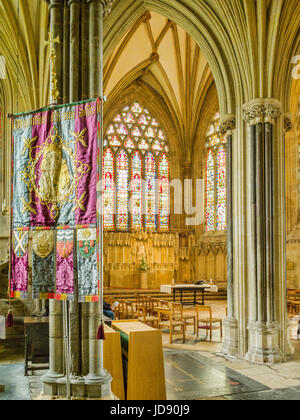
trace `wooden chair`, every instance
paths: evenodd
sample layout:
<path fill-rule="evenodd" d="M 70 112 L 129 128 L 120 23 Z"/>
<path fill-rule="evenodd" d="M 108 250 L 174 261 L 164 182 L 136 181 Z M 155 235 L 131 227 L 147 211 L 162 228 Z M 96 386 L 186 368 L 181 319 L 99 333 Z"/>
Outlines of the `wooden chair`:
<path fill-rule="evenodd" d="M 156 316 L 154 316 L 148 313 L 147 308 L 143 305 L 137 305 L 137 319 L 145 324 L 149 325 L 155 328 L 158 328 L 158 317 Z"/>
<path fill-rule="evenodd" d="M 124 302 L 124 303 L 126 307 L 126 319 L 135 319 L 137 318 L 137 314 L 136 305 L 132 302 Z"/>
<path fill-rule="evenodd" d="M 296 296 L 296 292 L 297 291 L 288 289 L 287 292 L 287 307 L 288 313 L 293 313 L 294 308 L 293 307 Z"/>
<path fill-rule="evenodd" d="M 157 316 L 157 309 L 159 305 L 158 302 L 158 300 L 153 298 L 149 296 L 148 299 L 148 307 L 149 315 L 156 316 Z"/>
<path fill-rule="evenodd" d="M 176 319 L 173 318 L 173 313 L 172 309 L 165 309 L 159 308 L 158 311 L 158 328 L 159 330 L 163 328 L 169 330 L 170 342 L 170 344 L 172 344 L 173 338 L 173 334 L 174 330 L 176 327 L 180 327 L 183 338 L 183 344 L 185 341 L 185 332 L 186 326 L 184 321 Z"/>
<path fill-rule="evenodd" d="M 127 319 L 127 312 L 126 303 L 123 301 L 119 301 L 119 305 L 115 308 L 115 318 L 120 320 L 123 319 Z"/>
<path fill-rule="evenodd" d="M 197 335 L 197 340 L 199 337 L 199 329 L 203 329 L 206 330 L 206 338 L 208 334 L 208 331 L 210 331 L 210 341 L 212 341 L 212 331 L 220 328 L 221 340 L 223 336 L 222 325 L 222 319 L 216 318 L 214 318 L 212 314 L 212 310 L 210 306 L 200 305 L 196 305 L 196 313 Z M 215 324 L 220 324 L 216 326 Z"/>
<path fill-rule="evenodd" d="M 186 327 L 190 325 L 194 326 L 194 334 L 196 334 L 196 314 L 186 313 L 183 308 L 183 305 L 180 303 L 170 302 L 170 306 L 173 312 L 173 318 L 179 320 L 184 321 Z"/>

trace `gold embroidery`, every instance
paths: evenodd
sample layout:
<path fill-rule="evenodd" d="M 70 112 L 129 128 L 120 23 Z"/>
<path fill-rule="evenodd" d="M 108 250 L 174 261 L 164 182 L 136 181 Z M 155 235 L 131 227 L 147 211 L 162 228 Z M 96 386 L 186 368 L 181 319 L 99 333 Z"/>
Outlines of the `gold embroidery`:
<path fill-rule="evenodd" d="M 28 203 L 22 196 L 23 209 L 23 213 L 28 212 L 36 214 L 35 205 L 40 204 L 47 206 L 51 216 L 54 221 L 58 218 L 61 207 L 68 203 L 74 203 L 73 211 L 79 208 L 83 211 L 85 211 L 84 201 L 87 193 L 83 193 L 79 199 L 77 197 L 78 186 L 80 181 L 84 175 L 91 171 L 91 166 L 81 161 L 77 157 L 77 145 L 79 143 L 88 148 L 85 137 L 87 129 L 85 129 L 77 133 L 71 131 L 70 133 L 75 139 L 67 141 L 59 137 L 57 127 L 53 127 L 49 136 L 42 145 L 34 146 L 38 138 L 26 139 L 22 155 L 28 150 L 29 156 L 29 162 L 25 169 L 20 172 L 20 179 L 27 185 L 29 196 Z M 64 152 L 69 158 L 69 163 L 64 156 Z M 34 201 L 34 194 L 39 201 Z M 36 155 L 32 156 L 35 149 Z"/>
<path fill-rule="evenodd" d="M 41 231 L 39 232 L 34 232 L 33 239 L 33 249 L 35 253 L 35 254 L 44 259 L 50 255 L 54 247 L 54 232 L 52 231 Z"/>

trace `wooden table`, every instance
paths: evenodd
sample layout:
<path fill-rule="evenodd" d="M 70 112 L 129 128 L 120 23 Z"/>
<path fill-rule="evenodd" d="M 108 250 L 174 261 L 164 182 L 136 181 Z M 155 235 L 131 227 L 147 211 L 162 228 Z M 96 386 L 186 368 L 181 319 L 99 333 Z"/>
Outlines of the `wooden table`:
<path fill-rule="evenodd" d="M 28 376 L 28 371 L 36 370 L 49 369 L 49 317 L 28 317 L 24 319 L 25 345 L 25 376 Z M 31 366 L 36 363 L 42 363 L 48 365 L 41 367 L 42 366 L 37 367 Z M 29 361 L 32 364 L 29 367 Z"/>
<path fill-rule="evenodd" d="M 205 291 L 211 289 L 215 290 L 216 286 L 212 286 L 204 284 L 202 285 L 179 285 L 171 286 L 171 290 L 173 294 L 173 302 L 176 302 L 176 292 L 180 292 L 180 300 L 181 304 L 193 304 L 194 306 L 199 305 L 205 305 Z M 193 302 L 189 302 L 183 301 L 183 293 L 186 292 L 194 292 L 194 300 Z M 201 302 L 197 301 L 197 292 L 201 292 L 202 296 L 201 298 Z"/>

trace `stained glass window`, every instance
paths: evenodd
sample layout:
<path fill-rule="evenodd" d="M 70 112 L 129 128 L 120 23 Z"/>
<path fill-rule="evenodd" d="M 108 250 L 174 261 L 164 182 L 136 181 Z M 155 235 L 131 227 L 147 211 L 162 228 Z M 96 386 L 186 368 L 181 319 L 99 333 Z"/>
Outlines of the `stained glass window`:
<path fill-rule="evenodd" d="M 108 126 L 104 140 L 105 147 L 103 159 L 103 175 L 105 180 L 104 199 L 104 229 L 109 230 L 117 230 L 126 231 L 131 229 L 136 230 L 144 228 L 150 230 L 167 231 L 169 227 L 169 177 L 170 169 L 168 156 L 169 148 L 165 134 L 157 119 L 153 118 L 147 109 L 136 102 L 125 107 L 116 115 Z"/>
<path fill-rule="evenodd" d="M 159 188 L 160 188 L 159 195 L 159 225 L 161 230 L 168 230 L 169 224 L 169 162 L 167 157 L 165 153 L 163 153 L 160 158 L 158 166 Z"/>
<path fill-rule="evenodd" d="M 128 171 L 129 167 L 128 162 L 128 158 L 126 152 L 123 150 L 121 150 L 117 157 L 117 186 L 116 184 L 117 190 L 117 228 L 120 230 L 127 230 L 128 228 Z"/>
<path fill-rule="evenodd" d="M 131 189 L 132 193 L 131 200 L 131 205 L 132 209 L 131 212 L 131 216 L 132 226 L 134 229 L 142 227 L 142 160 L 140 154 L 136 151 L 132 158 L 132 166 L 131 183 L 132 181 Z"/>
<path fill-rule="evenodd" d="M 111 149 L 105 149 L 103 156 L 103 178 L 104 182 L 103 205 L 104 221 L 104 225 L 106 229 L 113 230 L 115 227 L 113 213 L 114 215 L 115 201 L 115 185 L 114 183 L 115 177 L 114 156 Z"/>
<path fill-rule="evenodd" d="M 145 179 L 146 181 L 146 224 L 147 228 L 152 229 L 156 229 L 156 191 L 155 189 L 156 185 L 155 181 L 156 179 L 156 169 L 155 171 L 156 163 L 153 155 L 150 151 L 146 157 Z"/>
<path fill-rule="evenodd" d="M 226 230 L 226 145 L 225 147 L 226 138 L 221 135 L 220 132 L 219 114 L 217 114 L 209 127 L 207 134 L 205 160 L 205 172 L 206 194 L 206 231 L 221 231 Z"/>

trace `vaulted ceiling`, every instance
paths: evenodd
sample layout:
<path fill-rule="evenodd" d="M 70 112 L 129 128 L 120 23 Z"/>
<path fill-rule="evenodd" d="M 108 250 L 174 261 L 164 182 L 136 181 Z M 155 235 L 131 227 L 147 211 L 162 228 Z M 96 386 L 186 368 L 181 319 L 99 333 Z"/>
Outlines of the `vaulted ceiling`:
<path fill-rule="evenodd" d="M 153 12 L 147 12 L 138 19 L 119 43 L 106 64 L 104 74 L 104 90 L 110 101 L 120 96 L 127 86 L 136 80 L 142 81 L 156 91 L 164 100 L 168 107 L 171 114 L 182 144 L 188 149 L 192 147 L 199 122 L 201 108 L 208 90 L 214 83 L 211 71 L 207 62 L 199 47 L 190 36 L 180 27 L 163 16 Z M 215 103 L 218 97 L 215 93 Z"/>

